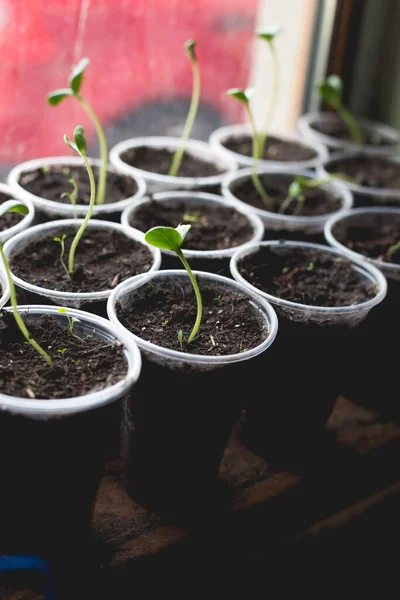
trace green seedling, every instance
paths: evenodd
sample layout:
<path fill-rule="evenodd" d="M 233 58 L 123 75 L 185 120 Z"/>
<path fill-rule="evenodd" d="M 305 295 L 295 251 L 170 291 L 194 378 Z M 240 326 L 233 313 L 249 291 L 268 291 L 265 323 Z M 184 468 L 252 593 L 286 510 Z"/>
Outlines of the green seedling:
<path fill-rule="evenodd" d="M 311 271 L 310 272 L 314 270 L 315 268 L 315 264 L 312 262 L 310 262 L 307 267 L 307 271 Z"/>
<path fill-rule="evenodd" d="M 256 36 L 260 39 L 265 41 L 270 51 L 273 65 L 273 79 L 271 101 L 266 116 L 264 124 L 260 137 L 258 146 L 259 158 L 264 157 L 264 151 L 273 116 L 275 112 L 277 104 L 279 88 L 279 64 L 277 52 L 276 53 L 275 39 L 282 31 L 282 26 L 279 24 L 275 24 L 256 32 Z"/>
<path fill-rule="evenodd" d="M 183 220 L 190 223 L 194 223 L 199 222 L 200 218 L 200 217 L 199 213 L 192 213 L 188 212 L 183 215 Z"/>
<path fill-rule="evenodd" d="M 263 203 L 268 210 L 271 209 L 271 202 L 258 176 L 258 165 L 260 153 L 259 149 L 260 139 L 256 127 L 252 111 L 250 105 L 250 99 L 253 95 L 255 90 L 254 88 L 248 88 L 245 90 L 238 88 L 230 88 L 226 93 L 231 97 L 242 103 L 245 107 L 249 118 L 252 130 L 252 156 L 253 160 L 252 181 L 255 188 L 261 198 Z"/>
<path fill-rule="evenodd" d="M 74 208 L 74 218 L 77 219 L 76 206 L 78 195 L 78 187 L 76 182 L 74 178 L 69 178 L 68 181 L 73 187 L 73 188 L 72 192 L 63 192 L 59 197 L 63 198 L 67 197 L 70 201 Z"/>
<path fill-rule="evenodd" d="M 67 348 L 61 348 L 63 349 L 58 349 L 57 352 L 61 354 L 64 358 L 64 355 L 67 350 Z"/>
<path fill-rule="evenodd" d="M 88 210 L 84 220 L 76 234 L 70 248 L 68 263 L 68 271 L 71 276 L 74 271 L 74 260 L 76 249 L 81 238 L 86 229 L 88 223 L 92 215 L 95 202 L 96 187 L 92 169 L 87 159 L 86 150 L 86 140 L 83 127 L 81 126 L 77 126 L 74 131 L 74 142 L 70 141 L 67 135 L 64 135 L 64 142 L 81 157 L 88 173 L 90 184 L 90 200 Z"/>
<path fill-rule="evenodd" d="M 10 299 L 13 312 L 13 315 L 19 329 L 26 340 L 42 357 L 52 370 L 53 367 L 53 362 L 49 355 L 43 349 L 30 335 L 28 330 L 20 314 L 19 315 L 15 287 L 11 275 L 10 268 L 3 249 L 3 245 L 0 240 L 0 254 L 3 264 L 9 285 L 10 293 Z M 0 204 L 0 217 L 7 213 L 18 213 L 24 215 L 28 214 L 28 210 L 26 206 L 14 200 L 10 200 Z"/>
<path fill-rule="evenodd" d="M 178 174 L 185 148 L 186 141 L 188 140 L 194 124 L 198 109 L 200 96 L 200 72 L 195 52 L 196 42 L 192 40 L 188 40 L 185 44 L 185 51 L 191 63 L 193 76 L 192 95 L 188 113 L 181 137 L 179 145 L 174 155 L 168 175 L 171 176 L 175 176 Z"/>
<path fill-rule="evenodd" d="M 181 261 L 188 274 L 193 287 L 197 303 L 197 314 L 195 323 L 191 333 L 187 341 L 188 344 L 191 343 L 197 334 L 201 323 L 202 315 L 202 300 L 199 288 L 197 282 L 181 249 L 182 245 L 191 225 L 180 225 L 174 229 L 171 227 L 155 227 L 149 230 L 145 235 L 146 242 L 160 249 L 173 251 Z M 182 332 L 178 331 L 178 340 L 182 342 Z"/>
<path fill-rule="evenodd" d="M 282 203 L 279 209 L 279 213 L 283 214 L 294 200 L 298 202 L 297 206 L 294 214 L 298 214 L 306 199 L 304 192 L 309 189 L 312 189 L 331 182 L 338 179 L 344 181 L 355 182 L 352 178 L 340 173 L 335 173 L 323 178 L 317 179 L 312 179 L 301 176 L 296 176 L 288 189 L 288 196 Z"/>
<path fill-rule="evenodd" d="M 337 75 L 331 75 L 317 87 L 322 100 L 337 112 L 337 113 L 342 119 L 347 127 L 352 139 L 355 144 L 362 144 L 362 137 L 360 128 L 356 120 L 342 101 L 343 89 L 342 79 Z"/>
<path fill-rule="evenodd" d="M 60 254 L 60 261 L 63 268 L 68 276 L 69 276 L 69 272 L 63 258 L 65 250 L 64 242 L 67 236 L 65 234 L 60 237 L 62 238 L 58 237 L 53 238 L 53 241 L 61 243 L 60 244 L 61 249 Z"/>
<path fill-rule="evenodd" d="M 57 308 L 57 312 L 66 316 L 68 323 L 69 327 L 70 335 L 78 339 L 83 342 L 86 342 L 81 337 L 74 333 L 74 326 L 76 322 L 80 322 L 79 319 L 78 319 L 74 317 L 71 319 L 68 314 L 66 309 L 63 307 Z"/>
<path fill-rule="evenodd" d="M 396 252 L 400 250 L 400 239 L 398 242 L 391 246 L 389 248 L 387 252 L 390 258 Z"/>
<path fill-rule="evenodd" d="M 183 334 L 182 330 L 179 330 L 177 334 L 177 336 L 182 352 L 183 350 Z"/>
<path fill-rule="evenodd" d="M 88 58 L 83 58 L 73 69 L 68 82 L 69 88 L 58 89 L 51 92 L 47 98 L 49 105 L 54 106 L 58 105 L 67 98 L 72 97 L 76 99 L 84 109 L 93 123 L 95 127 L 99 141 L 101 164 L 99 171 L 96 204 L 100 205 L 104 203 L 105 198 L 107 174 L 108 152 L 107 143 L 104 131 L 99 120 L 91 107 L 83 98 L 80 94 L 81 85 L 83 81 L 84 73 L 90 62 Z"/>

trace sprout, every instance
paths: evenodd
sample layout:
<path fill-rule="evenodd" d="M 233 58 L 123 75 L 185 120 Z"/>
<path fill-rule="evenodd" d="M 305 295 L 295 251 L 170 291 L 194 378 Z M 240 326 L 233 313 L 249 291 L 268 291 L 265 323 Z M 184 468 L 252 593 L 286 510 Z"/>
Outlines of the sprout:
<path fill-rule="evenodd" d="M 202 300 L 199 288 L 196 280 L 182 252 L 181 247 L 191 225 L 180 225 L 174 229 L 171 227 L 155 227 L 149 230 L 145 235 L 146 242 L 158 248 L 175 252 L 175 253 L 181 261 L 188 274 L 195 293 L 197 304 L 197 314 L 195 323 L 191 333 L 187 341 L 188 344 L 192 342 L 198 331 L 201 323 L 202 315 Z M 178 339 L 182 345 L 182 332 L 178 331 Z"/>
<path fill-rule="evenodd" d="M 256 36 L 260 39 L 266 42 L 270 51 L 273 63 L 273 80 L 271 102 L 266 117 L 263 129 L 261 133 L 258 147 L 259 155 L 261 159 L 264 155 L 265 144 L 267 139 L 273 116 L 276 109 L 279 89 L 279 64 L 275 44 L 275 39 L 282 31 L 282 26 L 279 24 L 275 24 L 256 32 Z"/>
<path fill-rule="evenodd" d="M 75 97 L 84 109 L 94 124 L 97 134 L 100 148 L 101 164 L 99 171 L 98 182 L 98 188 L 96 202 L 99 205 L 104 203 L 106 187 L 107 172 L 108 154 L 107 143 L 104 131 L 99 120 L 90 105 L 84 100 L 80 94 L 80 90 L 83 80 L 84 73 L 90 62 L 88 58 L 84 58 L 74 67 L 69 80 L 69 88 L 58 89 L 51 92 L 47 97 L 49 105 L 54 106 L 58 105 L 67 98 L 71 97 Z"/>
<path fill-rule="evenodd" d="M 91 217 L 95 202 L 95 184 L 93 172 L 87 159 L 86 152 L 86 140 L 83 127 L 81 126 L 77 126 L 74 131 L 74 142 L 70 141 L 67 135 L 64 135 L 64 142 L 81 157 L 88 173 L 90 184 L 90 191 L 91 189 L 89 207 L 85 218 L 74 238 L 69 252 L 68 271 L 71 276 L 74 270 L 74 260 L 76 249 Z"/>
<path fill-rule="evenodd" d="M 354 180 L 346 175 L 339 173 L 335 173 L 320 179 L 313 179 L 302 176 L 296 176 L 290 185 L 288 191 L 288 196 L 281 205 L 279 209 L 279 213 L 283 214 L 293 201 L 297 199 L 298 205 L 296 211 L 297 214 L 304 203 L 306 199 L 304 193 L 305 190 L 314 188 L 331 182 L 336 179 L 349 181 L 350 182 L 354 182 Z"/>
<path fill-rule="evenodd" d="M 59 242 L 61 247 L 60 256 L 60 260 L 61 264 L 67 275 L 69 275 L 69 273 L 64 261 L 63 258 L 65 250 L 64 242 L 67 236 L 65 234 L 60 237 L 62 238 L 58 237 L 53 238 L 53 241 Z"/>
<path fill-rule="evenodd" d="M 65 315 L 68 321 L 70 335 L 80 340 L 85 343 L 86 343 L 84 339 L 81 338 L 81 337 L 74 333 L 74 328 L 75 322 L 80 322 L 80 320 L 74 317 L 71 319 L 68 314 L 66 309 L 63 307 L 61 307 L 57 309 L 58 314 L 59 313 Z"/>
<path fill-rule="evenodd" d="M 20 314 L 19 315 L 15 287 L 11 275 L 11 273 L 8 262 L 4 254 L 3 245 L 0 240 L 0 255 L 3 263 L 10 289 L 10 299 L 14 318 L 22 334 L 30 345 L 42 356 L 51 369 L 53 368 L 53 363 L 51 358 L 43 349 L 30 335 Z M 25 215 L 29 212 L 26 206 L 17 201 L 9 200 L 0 205 L 0 217 L 7 213 L 11 213 L 13 212 Z"/>
<path fill-rule="evenodd" d="M 251 177 L 253 182 L 254 187 L 260 196 L 264 205 L 267 209 L 271 209 L 271 202 L 259 178 L 257 170 L 260 153 L 259 148 L 260 139 L 258 135 L 249 101 L 255 90 L 254 88 L 247 88 L 245 91 L 238 88 L 233 88 L 226 91 L 229 96 L 244 104 L 251 124 L 253 135 L 252 134 L 253 142 L 252 146 L 253 168 Z"/>
<path fill-rule="evenodd" d="M 70 201 L 74 208 L 74 217 L 76 220 L 77 216 L 76 209 L 76 205 L 78 194 L 78 189 L 77 184 L 74 178 L 70 178 L 67 182 L 72 184 L 73 188 L 72 192 L 64 192 L 59 196 L 62 198 L 67 197 Z"/>
<path fill-rule="evenodd" d="M 186 53 L 191 63 L 193 76 L 192 94 L 191 101 L 186 121 L 183 129 L 179 146 L 174 155 L 168 175 L 171 176 L 176 176 L 179 170 L 184 152 L 185 144 L 191 133 L 198 109 L 200 96 L 200 73 L 195 52 L 196 41 L 188 40 L 185 44 Z"/>
<path fill-rule="evenodd" d="M 342 119 L 347 127 L 354 143 L 358 144 L 362 144 L 362 137 L 359 125 L 348 109 L 348 108 L 343 105 L 342 100 L 343 85 L 341 78 L 337 75 L 329 75 L 327 79 L 318 86 L 318 90 L 321 97 L 329 106 L 335 110 Z"/>

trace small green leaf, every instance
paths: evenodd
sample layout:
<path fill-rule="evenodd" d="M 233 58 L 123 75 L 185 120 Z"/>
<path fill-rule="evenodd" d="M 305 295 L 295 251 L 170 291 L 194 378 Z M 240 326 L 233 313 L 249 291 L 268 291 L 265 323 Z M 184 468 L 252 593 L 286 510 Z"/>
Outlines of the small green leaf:
<path fill-rule="evenodd" d="M 302 189 L 298 181 L 296 180 L 294 180 L 290 185 L 288 190 L 288 194 L 290 198 L 297 198 L 301 193 L 301 189 Z"/>
<path fill-rule="evenodd" d="M 283 28 L 284 27 L 280 24 L 274 24 L 262 29 L 257 31 L 256 34 L 257 37 L 264 40 L 268 42 L 270 42 L 278 35 L 282 32 Z"/>
<path fill-rule="evenodd" d="M 64 142 L 73 150 L 77 153 L 79 154 L 79 151 L 75 143 L 71 142 L 68 136 L 66 135 L 64 135 Z"/>
<path fill-rule="evenodd" d="M 178 230 L 171 227 L 163 227 L 159 226 L 150 229 L 145 235 L 145 241 L 151 245 L 156 247 L 160 249 L 176 251 L 179 250 L 183 242 L 181 235 Z"/>
<path fill-rule="evenodd" d="M 342 81 L 340 77 L 336 75 L 331 75 L 323 82 L 318 87 L 321 98 L 334 109 L 337 110 L 342 106 L 342 94 L 343 88 Z"/>
<path fill-rule="evenodd" d="M 55 90 L 49 93 L 47 97 L 48 104 L 52 106 L 56 106 L 62 102 L 65 98 L 70 97 L 73 95 L 70 89 L 66 88 L 62 89 Z"/>
<path fill-rule="evenodd" d="M 14 200 L 7 200 L 0 205 L 0 217 L 7 213 L 18 213 L 23 215 L 27 215 L 29 211 L 27 207 L 23 204 L 18 201 Z"/>
<path fill-rule="evenodd" d="M 245 90 L 243 90 L 239 88 L 230 88 L 232 89 L 228 89 L 226 93 L 230 96 L 236 99 L 242 103 L 246 105 L 248 104 L 249 100 L 253 95 L 255 91 L 255 88 L 248 88 Z"/>
<path fill-rule="evenodd" d="M 187 54 L 189 58 L 192 62 L 196 62 L 196 55 L 195 53 L 196 41 L 192 40 L 187 40 L 185 43 L 185 49 Z"/>
<path fill-rule="evenodd" d="M 67 312 L 67 310 L 63 307 L 61 307 L 57 309 L 57 312 L 61 314 L 66 314 Z"/>
<path fill-rule="evenodd" d="M 86 156 L 86 140 L 83 127 L 81 126 L 77 126 L 74 131 L 74 140 L 77 147 L 79 151 L 82 155 Z"/>
<path fill-rule="evenodd" d="M 80 88 L 82 83 L 84 71 L 88 66 L 91 61 L 87 58 L 83 58 L 73 69 L 71 75 L 69 79 L 69 83 L 72 91 L 74 95 L 79 94 Z"/>
<path fill-rule="evenodd" d="M 183 242 L 185 238 L 191 227 L 191 225 L 189 224 L 181 224 L 176 227 L 176 231 L 180 234 L 182 241 Z"/>

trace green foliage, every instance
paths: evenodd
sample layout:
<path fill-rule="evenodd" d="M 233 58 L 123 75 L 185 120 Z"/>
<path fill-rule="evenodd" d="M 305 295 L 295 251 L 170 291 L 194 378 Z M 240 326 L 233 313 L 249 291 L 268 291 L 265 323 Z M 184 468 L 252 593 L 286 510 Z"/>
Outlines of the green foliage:
<path fill-rule="evenodd" d="M 362 137 L 360 128 L 356 120 L 344 105 L 342 100 L 343 92 L 343 84 L 341 79 L 338 75 L 332 74 L 327 77 L 317 88 L 323 101 L 336 111 L 342 119 L 347 127 L 352 139 L 355 144 L 362 144 Z"/>
<path fill-rule="evenodd" d="M 69 273 L 67 268 L 63 259 L 65 248 L 64 243 L 67 236 L 65 234 L 60 237 L 56 237 L 52 240 L 59 243 L 61 248 L 60 255 L 60 261 L 63 268 L 69 277 Z"/>
<path fill-rule="evenodd" d="M 257 37 L 264 40 L 268 42 L 272 42 L 282 31 L 283 29 L 282 25 L 277 23 L 278 24 L 273 24 L 257 31 L 256 34 Z"/>

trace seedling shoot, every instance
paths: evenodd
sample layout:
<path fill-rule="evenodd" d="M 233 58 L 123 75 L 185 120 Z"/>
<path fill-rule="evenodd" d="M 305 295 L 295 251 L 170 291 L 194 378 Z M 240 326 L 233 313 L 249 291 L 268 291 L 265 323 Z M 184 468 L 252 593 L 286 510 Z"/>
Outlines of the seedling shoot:
<path fill-rule="evenodd" d="M 337 75 L 334 74 L 327 77 L 327 79 L 318 86 L 318 90 L 322 99 L 332 108 L 333 108 L 342 119 L 347 127 L 352 139 L 355 144 L 362 144 L 362 137 L 360 128 L 356 120 L 352 115 L 347 107 L 342 103 L 343 87 L 341 78 Z"/>

